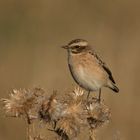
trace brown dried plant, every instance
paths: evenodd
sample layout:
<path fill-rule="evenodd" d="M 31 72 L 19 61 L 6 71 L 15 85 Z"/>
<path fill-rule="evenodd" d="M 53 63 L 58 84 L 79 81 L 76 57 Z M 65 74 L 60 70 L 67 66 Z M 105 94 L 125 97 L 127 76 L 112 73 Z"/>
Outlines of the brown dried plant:
<path fill-rule="evenodd" d="M 31 137 L 30 135 L 30 140 L 46 140 L 44 138 L 39 135 L 40 136 Z"/>
<path fill-rule="evenodd" d="M 103 101 L 100 101 L 96 98 L 92 98 L 88 100 L 85 97 L 84 91 L 78 87 L 78 88 L 74 89 L 74 91 L 67 94 L 63 94 L 63 96 L 59 94 L 55 91 L 49 96 L 45 94 L 44 90 L 40 88 L 36 88 L 31 90 L 24 90 L 26 89 L 20 90 L 13 90 L 11 94 L 10 95 L 9 99 L 2 99 L 2 100 L 4 104 L 4 109 L 6 113 L 12 117 L 16 117 L 23 118 L 25 119 L 28 125 L 27 126 L 27 139 L 30 140 L 47 140 L 45 139 L 39 135 L 35 135 L 31 129 L 33 129 L 29 126 L 34 123 L 37 119 L 39 123 L 43 122 L 45 125 L 49 127 L 46 131 L 48 130 L 53 132 L 55 135 L 54 134 L 54 139 L 61 140 L 65 140 L 78 139 L 79 134 L 83 132 L 85 128 L 89 131 L 89 135 L 87 137 L 91 140 L 95 140 L 96 138 L 96 132 L 98 128 L 99 128 L 108 122 L 109 122 L 110 118 L 110 112 L 109 108 L 105 105 Z"/>

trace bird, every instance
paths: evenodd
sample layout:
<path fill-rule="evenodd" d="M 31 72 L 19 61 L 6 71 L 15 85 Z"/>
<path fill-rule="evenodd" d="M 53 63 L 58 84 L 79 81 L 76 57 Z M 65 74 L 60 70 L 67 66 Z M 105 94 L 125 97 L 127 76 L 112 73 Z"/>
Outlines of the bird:
<path fill-rule="evenodd" d="M 62 48 L 66 49 L 68 53 L 68 66 L 71 74 L 76 83 L 81 87 L 87 91 L 88 91 L 87 100 L 91 92 L 99 91 L 98 101 L 99 100 L 100 102 L 101 98 L 101 88 L 103 87 L 107 87 L 114 91 L 115 93 L 119 92 L 119 88 L 117 87 L 114 79 L 112 75 L 112 73 L 105 62 L 103 62 L 99 56 L 97 54 L 92 46 L 86 40 L 82 39 L 75 39 L 71 41 L 66 45 L 62 46 Z"/>

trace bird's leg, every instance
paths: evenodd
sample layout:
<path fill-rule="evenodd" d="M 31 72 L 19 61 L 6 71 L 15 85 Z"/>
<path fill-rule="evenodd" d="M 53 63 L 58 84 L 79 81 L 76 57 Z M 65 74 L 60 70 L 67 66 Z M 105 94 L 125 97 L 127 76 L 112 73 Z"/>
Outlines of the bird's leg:
<path fill-rule="evenodd" d="M 88 100 L 90 94 L 90 90 L 88 91 L 87 100 Z"/>
<path fill-rule="evenodd" d="M 99 92 L 98 100 L 100 103 L 101 99 L 101 89 L 100 87 Z"/>

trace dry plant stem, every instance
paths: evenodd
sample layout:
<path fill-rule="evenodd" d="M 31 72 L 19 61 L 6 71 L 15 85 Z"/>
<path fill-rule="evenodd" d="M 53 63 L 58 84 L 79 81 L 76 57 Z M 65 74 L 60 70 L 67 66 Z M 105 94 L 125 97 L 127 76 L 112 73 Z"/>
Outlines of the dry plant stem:
<path fill-rule="evenodd" d="M 90 128 L 89 133 L 89 140 L 96 140 L 96 134 L 94 133 L 96 133 L 94 129 Z"/>
<path fill-rule="evenodd" d="M 27 128 L 26 132 L 27 130 L 27 140 L 30 140 L 30 124 L 27 123 L 26 130 Z"/>
<path fill-rule="evenodd" d="M 25 110 L 26 118 L 26 123 L 27 121 L 26 125 L 27 124 L 26 128 L 27 134 L 26 133 L 27 137 L 27 140 L 30 140 L 31 135 L 30 132 L 30 127 L 31 123 L 30 118 L 27 112 Z"/>

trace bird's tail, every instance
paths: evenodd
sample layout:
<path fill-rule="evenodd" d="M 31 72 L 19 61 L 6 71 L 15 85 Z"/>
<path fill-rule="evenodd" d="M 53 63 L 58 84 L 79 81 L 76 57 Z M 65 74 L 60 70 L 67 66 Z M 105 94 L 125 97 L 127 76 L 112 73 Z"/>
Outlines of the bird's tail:
<path fill-rule="evenodd" d="M 119 88 L 114 84 L 115 83 L 109 82 L 108 87 L 114 91 L 114 92 L 118 93 L 119 92 Z"/>
<path fill-rule="evenodd" d="M 108 87 L 111 89 L 115 92 L 118 93 L 119 92 L 119 88 L 115 85 L 112 86 L 114 87 Z"/>

